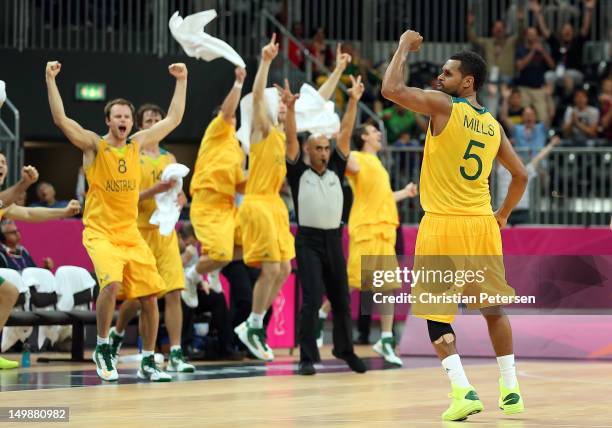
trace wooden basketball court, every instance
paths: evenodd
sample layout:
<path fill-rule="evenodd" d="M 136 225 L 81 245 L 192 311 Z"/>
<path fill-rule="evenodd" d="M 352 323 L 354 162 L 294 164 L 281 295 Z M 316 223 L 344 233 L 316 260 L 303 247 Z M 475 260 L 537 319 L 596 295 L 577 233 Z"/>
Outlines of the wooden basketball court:
<path fill-rule="evenodd" d="M 497 390 L 498 368 L 494 359 L 463 359 L 467 374 L 485 404 L 485 412 L 470 417 L 467 422 L 442 423 L 440 416 L 448 404 L 449 383 L 436 359 L 429 357 L 404 357 L 404 369 L 389 368 L 366 347 L 357 347 L 357 353 L 366 358 L 370 371 L 362 375 L 346 371 L 343 362 L 332 358 L 329 347 L 325 347 L 322 354 L 324 360 L 314 377 L 295 376 L 296 357 L 280 351 L 276 362 L 267 365 L 252 361 L 233 364 L 208 363 L 198 364 L 196 375 L 180 375 L 173 383 L 153 384 L 136 381 L 136 365 L 120 366 L 120 383 L 101 385 L 91 364 L 51 365 L 35 364 L 32 368 L 0 372 L 2 407 L 39 406 L 69 406 L 70 422 L 51 426 L 122 427 L 203 427 L 298 427 L 344 426 L 357 427 L 449 427 L 463 425 L 512 428 L 535 427 L 612 427 L 610 412 L 610 394 L 612 382 L 612 363 L 595 363 L 576 361 L 518 360 L 519 378 L 526 405 L 526 413 L 506 417 L 497 407 Z M 14 422 L 0 426 L 15 426 Z"/>

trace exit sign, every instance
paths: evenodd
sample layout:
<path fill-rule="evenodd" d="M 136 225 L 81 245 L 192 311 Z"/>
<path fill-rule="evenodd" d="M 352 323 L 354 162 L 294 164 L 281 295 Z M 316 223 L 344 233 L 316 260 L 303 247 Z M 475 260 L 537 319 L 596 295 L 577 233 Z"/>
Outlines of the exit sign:
<path fill-rule="evenodd" d="M 106 85 L 101 83 L 76 83 L 76 99 L 86 101 L 104 101 L 106 98 Z"/>

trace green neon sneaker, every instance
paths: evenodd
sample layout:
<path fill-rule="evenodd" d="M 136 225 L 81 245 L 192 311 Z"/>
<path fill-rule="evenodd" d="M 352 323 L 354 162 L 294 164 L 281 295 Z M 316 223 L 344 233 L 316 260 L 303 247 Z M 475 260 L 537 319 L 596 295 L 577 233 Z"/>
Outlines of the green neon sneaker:
<path fill-rule="evenodd" d="M 502 377 L 499 380 L 500 393 L 499 402 L 499 407 L 503 410 L 504 414 L 508 415 L 520 413 L 524 412 L 524 403 L 520 391 L 519 386 L 517 382 L 514 388 L 510 389 L 505 387 Z"/>
<path fill-rule="evenodd" d="M 446 421 L 461 421 L 466 420 L 468 416 L 482 412 L 484 408 L 483 404 L 480 400 L 474 388 L 470 386 L 462 388 L 451 384 L 452 388 L 452 391 L 449 395 L 452 401 L 449 407 L 442 415 L 442 419 Z"/>

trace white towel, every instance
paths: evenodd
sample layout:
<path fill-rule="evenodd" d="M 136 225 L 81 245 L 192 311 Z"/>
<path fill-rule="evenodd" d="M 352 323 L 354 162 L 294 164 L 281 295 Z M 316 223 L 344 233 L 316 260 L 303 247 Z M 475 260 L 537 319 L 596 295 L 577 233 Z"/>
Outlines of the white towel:
<path fill-rule="evenodd" d="M 6 99 L 6 86 L 4 81 L 2 80 L 0 80 L 0 107 L 1 107 Z"/>
<path fill-rule="evenodd" d="M 300 90 L 300 97 L 296 102 L 296 124 L 298 133 L 307 131 L 315 135 L 325 135 L 329 138 L 340 130 L 340 121 L 339 116 L 335 113 L 333 102 L 325 100 L 318 92 L 315 88 L 307 84 L 303 84 Z M 240 102 L 240 110 L 241 126 L 236 134 L 247 154 L 250 143 L 250 136 L 252 123 L 253 109 L 252 93 L 248 93 Z M 278 91 L 274 88 L 266 88 L 264 94 L 268 116 L 273 123 L 276 123 L 279 109 L 279 96 Z"/>
<path fill-rule="evenodd" d="M 22 273 L 23 282 L 27 287 L 34 286 L 39 293 L 46 293 L 57 292 L 56 282 L 53 273 L 45 269 L 33 267 L 30 267 L 23 270 Z M 51 345 L 56 343 L 64 333 L 65 329 L 60 326 L 39 326 L 38 331 L 38 348 L 42 347 L 46 339 L 50 340 Z M 43 308 L 36 308 L 40 310 L 53 310 L 55 309 L 51 306 Z"/>
<path fill-rule="evenodd" d="M 24 341 L 30 336 L 33 331 L 33 327 L 16 326 L 18 327 L 4 327 L 2 330 L 2 339 L 0 347 L 1 352 L 5 352 L 18 341 L 26 342 Z M 29 290 L 23 283 L 20 273 L 15 270 L 4 268 L 0 268 L 0 276 L 4 278 L 18 289 L 20 293 L 24 293 L 26 297 L 24 306 L 28 311 L 29 305 Z M 21 309 L 12 309 L 15 311 L 21 311 Z"/>
<path fill-rule="evenodd" d="M 176 180 L 175 184 L 172 188 L 165 192 L 155 195 L 157 208 L 151 217 L 149 222 L 154 225 L 158 225 L 162 236 L 167 236 L 171 234 L 180 216 L 180 207 L 178 203 L 178 196 L 182 189 L 183 185 L 183 178 L 188 175 L 190 169 L 184 165 L 176 163 L 166 166 L 161 177 L 162 181 Z"/>
<path fill-rule="evenodd" d="M 214 19 L 216 18 L 217 14 L 215 10 L 211 9 L 187 16 L 183 19 L 177 10 L 169 21 L 169 28 L 176 41 L 181 45 L 188 56 L 209 61 L 222 57 L 234 64 L 246 69 L 245 63 L 238 53 L 227 43 L 204 32 L 204 27 Z"/>

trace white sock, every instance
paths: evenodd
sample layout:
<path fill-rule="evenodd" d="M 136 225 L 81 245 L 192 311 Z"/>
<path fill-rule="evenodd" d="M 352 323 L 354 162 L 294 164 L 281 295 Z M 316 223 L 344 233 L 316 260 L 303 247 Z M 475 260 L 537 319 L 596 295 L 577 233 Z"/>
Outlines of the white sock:
<path fill-rule="evenodd" d="M 221 293 L 223 291 L 221 282 L 219 276 L 221 269 L 217 269 L 208 273 L 208 280 L 212 290 L 217 293 Z"/>
<path fill-rule="evenodd" d="M 390 331 L 382 331 L 381 334 L 381 339 L 389 338 L 393 338 L 393 333 Z"/>
<path fill-rule="evenodd" d="M 104 338 L 97 336 L 97 345 L 108 344 L 109 344 L 109 339 L 108 337 Z"/>
<path fill-rule="evenodd" d="M 459 387 L 466 387 L 471 386 L 467 378 L 461 363 L 460 358 L 458 354 L 453 354 L 444 359 L 441 363 L 447 374 L 452 384 Z"/>
<path fill-rule="evenodd" d="M 191 266 L 193 267 L 187 269 L 186 274 L 187 277 L 191 280 L 198 283 L 202 281 L 202 276 L 197 272 L 196 267 L 197 266 Z"/>
<path fill-rule="evenodd" d="M 125 333 L 125 331 L 120 332 L 115 326 L 115 334 L 120 337 L 123 338 Z"/>
<path fill-rule="evenodd" d="M 257 328 L 261 328 L 263 327 L 263 323 L 264 315 L 266 314 L 257 314 L 253 312 L 251 312 L 247 321 L 250 327 Z"/>
<path fill-rule="evenodd" d="M 514 354 L 506 355 L 505 356 L 497 357 L 497 361 L 500 369 L 500 373 L 502 377 L 504 385 L 508 388 L 511 389 L 515 387 L 517 382 L 515 363 L 514 358 Z"/>
<path fill-rule="evenodd" d="M 180 345 L 173 345 L 175 346 L 171 346 L 170 350 L 171 352 L 174 351 L 180 351 L 182 349 Z"/>
<path fill-rule="evenodd" d="M 328 313 L 321 308 L 318 313 L 319 318 L 323 319 L 327 319 L 328 315 Z"/>
<path fill-rule="evenodd" d="M 143 358 L 150 356 L 154 354 L 154 351 L 147 351 L 143 350 L 142 352 Z"/>

